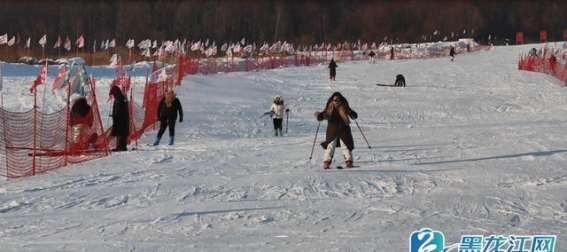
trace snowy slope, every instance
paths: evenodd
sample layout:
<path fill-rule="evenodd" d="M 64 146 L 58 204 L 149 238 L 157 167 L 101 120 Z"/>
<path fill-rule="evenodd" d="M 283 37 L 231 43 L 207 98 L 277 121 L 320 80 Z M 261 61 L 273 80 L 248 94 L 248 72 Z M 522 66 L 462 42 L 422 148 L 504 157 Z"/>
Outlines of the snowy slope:
<path fill-rule="evenodd" d="M 567 127 L 566 91 L 559 81 L 547 75 L 517 70 L 518 55 L 537 45 L 495 47 L 490 51 L 458 55 L 453 63 L 448 58 L 367 62 L 338 62 L 337 81 L 330 84 L 325 66 L 186 77 L 177 92 L 185 112 L 185 122 L 178 124 L 175 146 L 146 147 L 154 140 L 156 132 L 147 135 L 140 144 L 140 149 L 26 178 L 0 181 L 0 239 L 1 251 L 377 251 L 408 251 L 410 233 L 425 227 L 444 232 L 447 244 L 459 243 L 462 235 L 557 235 L 556 251 L 567 251 L 567 176 L 565 172 Z M 322 110 L 328 97 L 337 90 L 344 94 L 360 117 L 351 125 L 356 148 L 353 153 L 356 169 L 322 170 L 323 149 L 316 143 L 313 157 L 309 159 L 318 123 L 313 116 L 313 111 Z M 30 110 L 32 97 L 28 90 L 40 69 L 27 70 L 3 63 L 4 107 L 11 110 Z M 268 109 L 276 93 L 282 95 L 291 111 L 286 137 L 273 137 L 271 119 L 259 116 Z M 99 97 L 107 97 L 108 86 L 115 74 L 113 69 L 91 68 L 99 88 Z M 407 88 L 379 87 L 375 83 L 393 83 L 398 72 L 406 76 Z M 135 69 L 135 91 L 140 98 L 147 68 Z M 63 105 L 62 95 L 49 92 L 45 96 L 54 97 L 43 106 L 47 110 Z M 110 104 L 101 98 L 101 114 L 106 121 Z M 322 122 L 315 142 L 323 141 L 326 125 Z M 58 70 L 51 69 L 48 81 L 52 81 Z M 343 162 L 341 155 L 335 155 L 338 163 Z"/>

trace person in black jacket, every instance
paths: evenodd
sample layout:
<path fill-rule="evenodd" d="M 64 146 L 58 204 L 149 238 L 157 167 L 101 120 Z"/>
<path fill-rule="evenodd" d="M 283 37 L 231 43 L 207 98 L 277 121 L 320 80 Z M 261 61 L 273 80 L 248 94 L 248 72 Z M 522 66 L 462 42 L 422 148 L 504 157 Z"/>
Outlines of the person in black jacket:
<path fill-rule="evenodd" d="M 453 61 L 455 56 L 457 55 L 456 50 L 455 52 L 455 48 L 456 47 L 452 46 L 450 48 L 450 54 L 449 52 L 450 58 L 450 60 Z"/>
<path fill-rule="evenodd" d="M 130 131 L 129 104 L 127 99 L 122 92 L 118 86 L 113 86 L 110 90 L 109 95 L 113 95 L 114 101 L 112 111 L 112 116 L 113 124 L 111 132 L 111 136 L 116 136 L 117 142 L 116 147 L 110 151 L 127 151 L 127 142 Z"/>
<path fill-rule="evenodd" d="M 335 61 L 333 60 L 335 59 L 331 59 L 331 60 L 328 67 L 330 70 L 330 80 L 335 81 L 336 73 L 336 68 L 338 67 Z"/>
<path fill-rule="evenodd" d="M 340 92 L 335 92 L 328 100 L 325 109 L 321 112 L 316 113 L 316 117 L 318 121 L 328 120 L 328 124 L 326 132 L 326 140 L 320 144 L 325 149 L 324 162 L 324 169 L 329 169 L 331 164 L 336 147 L 341 146 L 347 168 L 353 168 L 352 151 L 354 148 L 354 143 L 350 126 L 350 119 L 357 119 L 358 115 L 355 111 L 351 109 L 346 98 Z"/>
<path fill-rule="evenodd" d="M 369 62 L 371 63 L 375 63 L 375 58 L 376 54 L 371 50 L 368 55 L 369 57 Z"/>
<path fill-rule="evenodd" d="M 169 134 L 170 138 L 169 145 L 174 145 L 175 126 L 178 114 L 179 114 L 179 122 L 181 123 L 183 120 L 183 113 L 182 106 L 174 91 L 170 90 L 166 94 L 164 98 L 163 97 L 158 106 L 158 112 L 157 116 L 160 121 L 160 128 L 158 132 L 157 137 L 154 143 L 154 147 L 155 146 L 159 145 L 161 139 L 167 127 L 169 127 Z"/>

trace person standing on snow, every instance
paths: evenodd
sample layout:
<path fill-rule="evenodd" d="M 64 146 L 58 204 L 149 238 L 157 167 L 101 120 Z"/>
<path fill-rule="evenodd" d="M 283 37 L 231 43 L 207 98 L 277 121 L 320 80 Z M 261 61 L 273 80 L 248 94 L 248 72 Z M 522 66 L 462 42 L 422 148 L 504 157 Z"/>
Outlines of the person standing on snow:
<path fill-rule="evenodd" d="M 275 95 L 273 103 L 270 107 L 270 113 L 273 120 L 274 132 L 274 136 L 283 136 L 282 129 L 284 111 L 289 114 L 289 109 L 284 107 L 284 101 L 281 95 Z"/>
<path fill-rule="evenodd" d="M 331 59 L 330 63 L 329 63 L 328 67 L 330 70 L 330 80 L 335 81 L 336 73 L 336 69 L 338 66 L 334 60 L 335 59 Z"/>
<path fill-rule="evenodd" d="M 321 112 L 316 113 L 316 117 L 318 121 L 328 120 L 328 124 L 326 132 L 326 140 L 320 144 L 325 149 L 324 160 L 324 169 L 329 169 L 331 164 L 336 147 L 340 146 L 343 152 L 346 166 L 348 168 L 353 168 L 352 151 L 354 148 L 354 143 L 350 126 L 349 127 L 350 118 L 357 119 L 358 115 L 355 111 L 351 109 L 346 98 L 339 92 L 335 92 L 328 100 L 325 109 Z"/>
<path fill-rule="evenodd" d="M 376 54 L 371 50 L 369 54 L 368 53 L 369 58 L 369 62 L 371 63 L 375 63 L 375 58 Z"/>
<path fill-rule="evenodd" d="M 169 90 L 166 94 L 164 98 L 163 97 L 158 106 L 158 110 L 157 115 L 160 122 L 160 128 L 157 135 L 156 139 L 153 145 L 155 146 L 159 145 L 161 139 L 167 127 L 169 127 L 169 134 L 170 138 L 169 145 L 174 145 L 175 126 L 178 114 L 179 114 L 179 123 L 183 122 L 183 113 L 182 106 L 179 100 L 173 90 Z"/>
<path fill-rule="evenodd" d="M 452 46 L 450 48 L 450 54 L 449 52 L 450 58 L 450 60 L 453 61 L 456 54 L 457 55 L 456 51 L 455 53 L 455 48 L 456 47 Z"/>
<path fill-rule="evenodd" d="M 130 131 L 129 126 L 130 121 L 129 116 L 129 108 L 128 101 L 118 86 L 113 86 L 110 90 L 109 95 L 112 95 L 114 99 L 111 117 L 112 115 L 113 123 L 111 133 L 112 136 L 116 136 L 117 141 L 116 147 L 110 151 L 127 151 L 127 139 L 129 135 Z"/>

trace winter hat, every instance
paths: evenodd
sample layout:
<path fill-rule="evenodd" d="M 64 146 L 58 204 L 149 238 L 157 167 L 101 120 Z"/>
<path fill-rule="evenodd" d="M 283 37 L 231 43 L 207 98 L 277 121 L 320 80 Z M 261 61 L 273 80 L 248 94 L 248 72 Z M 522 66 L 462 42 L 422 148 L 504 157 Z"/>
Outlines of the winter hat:
<path fill-rule="evenodd" d="M 274 98 L 274 103 L 279 104 L 283 104 L 284 101 L 282 96 L 280 95 L 276 95 Z"/>

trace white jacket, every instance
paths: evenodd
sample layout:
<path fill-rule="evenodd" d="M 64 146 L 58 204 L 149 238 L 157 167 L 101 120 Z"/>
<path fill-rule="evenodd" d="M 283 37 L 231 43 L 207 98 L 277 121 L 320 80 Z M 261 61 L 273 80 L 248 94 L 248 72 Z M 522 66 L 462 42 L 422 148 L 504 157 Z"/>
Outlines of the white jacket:
<path fill-rule="evenodd" d="M 285 110 L 285 105 L 278 105 L 274 103 L 273 102 L 270 108 L 271 113 L 272 111 L 272 118 L 276 118 L 278 119 L 283 118 Z"/>

